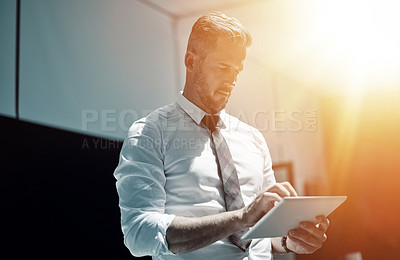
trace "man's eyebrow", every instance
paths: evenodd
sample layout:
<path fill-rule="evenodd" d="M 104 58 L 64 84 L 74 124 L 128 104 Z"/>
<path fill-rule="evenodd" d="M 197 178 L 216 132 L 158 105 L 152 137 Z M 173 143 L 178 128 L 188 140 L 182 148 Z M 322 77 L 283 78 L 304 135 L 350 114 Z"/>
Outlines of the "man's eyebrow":
<path fill-rule="evenodd" d="M 229 64 L 222 62 L 218 64 L 224 66 L 234 68 L 239 71 L 242 71 L 243 69 L 243 63 L 240 67 L 236 68 L 233 66 Z"/>

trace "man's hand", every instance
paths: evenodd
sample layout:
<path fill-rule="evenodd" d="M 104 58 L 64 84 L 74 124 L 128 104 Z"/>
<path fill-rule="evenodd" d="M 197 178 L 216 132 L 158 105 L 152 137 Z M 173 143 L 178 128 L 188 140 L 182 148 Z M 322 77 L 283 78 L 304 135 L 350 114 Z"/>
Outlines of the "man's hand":
<path fill-rule="evenodd" d="M 293 196 L 297 196 L 297 194 L 292 186 L 287 182 L 275 184 L 266 189 L 263 193 L 259 194 L 252 203 L 242 209 L 220 213 L 218 214 L 200 217 L 189 217 L 177 216 L 171 223 L 166 232 L 167 241 L 170 249 L 173 253 L 178 254 L 189 252 L 201 248 L 230 235 L 253 225 L 279 201 L 284 197 Z"/>
<path fill-rule="evenodd" d="M 242 220 L 246 227 L 251 227 L 263 216 L 278 202 L 284 197 L 297 196 L 296 192 L 289 182 L 284 182 L 280 183 L 277 183 L 269 187 L 263 192 L 258 195 L 251 204 L 242 209 Z"/>
<path fill-rule="evenodd" d="M 299 227 L 288 232 L 287 240 L 286 242 L 287 248 L 298 254 L 312 254 L 317 250 L 322 247 L 323 242 L 327 239 L 326 232 L 329 226 L 329 221 L 326 217 L 322 216 L 317 216 L 317 223 L 309 222 L 301 222 Z"/>

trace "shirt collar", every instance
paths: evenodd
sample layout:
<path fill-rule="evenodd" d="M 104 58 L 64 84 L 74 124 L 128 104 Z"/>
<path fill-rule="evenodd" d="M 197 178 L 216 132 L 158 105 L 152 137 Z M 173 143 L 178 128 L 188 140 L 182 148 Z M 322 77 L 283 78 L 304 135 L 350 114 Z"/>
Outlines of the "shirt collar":
<path fill-rule="evenodd" d="M 196 124 L 200 125 L 201 121 L 203 118 L 207 113 L 205 112 L 190 101 L 185 97 L 183 96 L 183 92 L 181 91 L 176 99 L 176 103 L 182 108 L 182 110 L 192 118 L 192 120 L 196 122 Z M 225 111 L 226 110 L 222 110 L 217 113 L 220 117 L 219 123 L 218 124 L 221 128 L 225 128 L 224 120 L 226 116 Z"/>

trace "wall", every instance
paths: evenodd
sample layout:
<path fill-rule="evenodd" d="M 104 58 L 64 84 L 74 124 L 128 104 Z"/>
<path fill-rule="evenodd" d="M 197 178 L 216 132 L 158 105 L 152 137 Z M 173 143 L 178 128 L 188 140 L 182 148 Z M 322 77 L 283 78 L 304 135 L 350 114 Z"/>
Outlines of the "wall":
<path fill-rule="evenodd" d="M 0 72 L 0 114 L 11 117 L 15 117 L 15 53 L 16 45 L 15 47 L 16 37 L 16 1 L 0 1 Z"/>
<path fill-rule="evenodd" d="M 43 0 L 31 1 L 21 1 L 21 37 L 20 80 L 20 119 L 82 133 L 94 134 L 99 136 L 122 139 L 126 136 L 126 132 L 132 122 L 152 110 L 173 101 L 176 95 L 176 84 L 174 70 L 174 62 L 170 20 L 136 1 L 121 0 L 117 1 L 97 0 L 78 1 Z M 15 1 L 2 1 L 2 19 L 7 21 L 0 26 L 1 33 L 8 37 L 2 37 L 1 50 L 5 59 L 1 59 L 2 73 L 1 100 L 0 113 L 14 116 L 14 99 Z"/>

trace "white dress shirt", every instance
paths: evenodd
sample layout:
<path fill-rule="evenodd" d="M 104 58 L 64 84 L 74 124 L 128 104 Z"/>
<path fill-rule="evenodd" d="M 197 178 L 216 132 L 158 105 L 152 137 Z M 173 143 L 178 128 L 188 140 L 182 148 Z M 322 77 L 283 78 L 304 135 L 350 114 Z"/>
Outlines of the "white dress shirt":
<path fill-rule="evenodd" d="M 174 103 L 158 109 L 147 116 L 133 123 L 121 150 L 119 164 L 114 173 L 118 193 L 121 212 L 121 223 L 125 244 L 134 256 L 152 255 L 154 260 L 169 259 L 188 259 L 192 260 L 215 259 L 227 260 L 246 259 L 271 259 L 271 239 L 253 239 L 249 248 L 245 253 L 225 238 L 210 245 L 188 253 L 176 255 L 169 250 L 166 238 L 166 231 L 175 216 L 198 217 L 226 212 L 222 184 L 218 174 L 217 162 L 211 146 L 209 130 L 199 125 L 206 113 L 185 98 L 181 93 Z M 275 182 L 270 155 L 264 138 L 258 130 L 221 111 L 219 124 L 223 135 L 229 147 L 238 175 L 243 200 L 246 206 L 264 189 Z"/>

